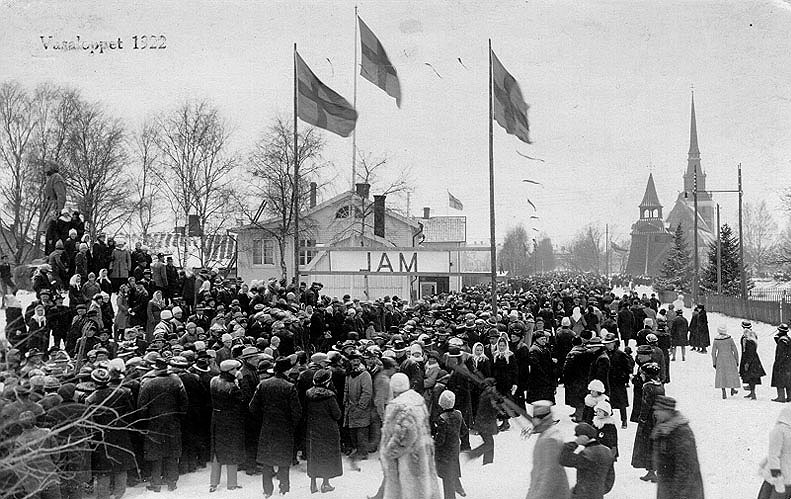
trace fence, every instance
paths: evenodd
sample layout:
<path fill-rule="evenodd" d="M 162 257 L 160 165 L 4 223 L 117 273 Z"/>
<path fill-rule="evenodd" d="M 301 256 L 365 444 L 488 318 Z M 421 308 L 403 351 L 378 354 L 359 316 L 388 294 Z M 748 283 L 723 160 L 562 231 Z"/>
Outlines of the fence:
<path fill-rule="evenodd" d="M 772 300 L 762 297 L 758 298 L 751 296 L 748 300 L 743 300 L 738 297 L 719 295 L 702 295 L 700 300 L 709 312 L 718 312 L 729 316 L 768 323 L 775 325 L 791 319 L 791 303 L 786 299 L 785 294 L 778 295 L 778 300 Z"/>

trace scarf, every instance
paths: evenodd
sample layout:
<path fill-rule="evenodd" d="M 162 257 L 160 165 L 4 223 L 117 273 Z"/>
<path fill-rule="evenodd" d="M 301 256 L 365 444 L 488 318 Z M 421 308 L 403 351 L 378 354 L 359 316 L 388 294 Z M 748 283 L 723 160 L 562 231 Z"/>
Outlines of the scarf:
<path fill-rule="evenodd" d="M 37 322 L 39 327 L 41 327 L 45 326 L 47 322 L 46 320 L 46 316 L 44 315 L 34 315 L 33 317 L 36 321 Z"/>
<path fill-rule="evenodd" d="M 479 355 L 475 355 L 475 354 L 472 355 L 473 363 L 474 367 L 477 369 L 480 362 L 486 359 L 485 350 L 483 347 L 482 343 L 478 342 L 474 344 L 472 351 L 474 352 L 477 346 L 480 345 L 482 350 L 484 350 L 484 352 Z"/>
<path fill-rule="evenodd" d="M 593 424 L 596 428 L 601 429 L 607 424 L 611 424 L 615 425 L 617 420 L 611 415 L 604 417 L 594 416 L 593 420 Z"/>
<path fill-rule="evenodd" d="M 599 401 L 605 400 L 609 401 L 609 397 L 605 394 L 601 394 L 596 397 L 592 396 L 589 392 L 589 394 L 585 396 L 585 405 L 589 407 L 594 407 Z"/>

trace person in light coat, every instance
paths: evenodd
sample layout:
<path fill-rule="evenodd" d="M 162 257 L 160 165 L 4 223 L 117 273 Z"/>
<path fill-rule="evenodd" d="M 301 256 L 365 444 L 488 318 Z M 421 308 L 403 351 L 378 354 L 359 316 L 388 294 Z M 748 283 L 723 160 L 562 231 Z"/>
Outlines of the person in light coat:
<path fill-rule="evenodd" d="M 434 444 L 430 434 L 429 416 L 423 397 L 410 387 L 409 377 L 402 373 L 396 373 L 391 377 L 390 386 L 395 398 L 387 405 L 380 446 L 380 460 L 383 470 L 384 479 L 383 488 L 383 499 L 437 499 L 441 498 L 435 463 Z"/>
<path fill-rule="evenodd" d="M 551 410 L 552 402 L 548 401 L 537 401 L 531 404 L 532 412 L 531 422 L 533 426 L 532 432 L 539 435 L 534 446 L 530 483 L 526 499 L 568 499 L 570 495 L 570 488 L 566 473 L 559 461 L 560 454 L 563 447 L 563 439 Z"/>
<path fill-rule="evenodd" d="M 769 435 L 769 446 L 767 456 L 761 463 L 761 475 L 764 479 L 757 499 L 779 499 L 791 496 L 791 405 L 786 405 L 780 412 L 776 423 Z"/>
<path fill-rule="evenodd" d="M 739 376 L 739 354 L 737 346 L 731 336 L 729 335 L 725 326 L 719 326 L 717 330 L 717 335 L 713 342 L 711 351 L 713 366 L 716 370 L 715 379 L 715 388 L 720 388 L 722 391 L 722 398 L 727 399 L 726 389 L 731 388 L 731 395 L 735 395 L 741 383 Z"/>

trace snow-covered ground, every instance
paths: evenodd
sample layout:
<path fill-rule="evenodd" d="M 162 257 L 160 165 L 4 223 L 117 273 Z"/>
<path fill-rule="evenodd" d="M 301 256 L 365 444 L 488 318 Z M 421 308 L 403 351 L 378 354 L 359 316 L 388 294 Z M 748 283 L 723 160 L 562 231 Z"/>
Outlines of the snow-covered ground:
<path fill-rule="evenodd" d="M 745 400 L 743 389 L 734 397 L 722 400 L 720 390 L 714 389 L 714 373 L 710 354 L 687 352 L 687 360 L 683 362 L 679 359 L 671 364 L 671 383 L 666 386 L 667 394 L 678 399 L 678 408 L 689 420 L 695 434 L 703 479 L 707 498 L 748 498 L 756 496 L 762 480 L 757 474 L 758 464 L 765 456 L 768 443 L 768 433 L 783 405 L 771 401 L 777 394 L 769 387 L 770 375 L 766 376 L 757 391 L 758 401 Z M 528 488 L 534 438 L 521 440 L 517 426 L 512 424 L 512 429 L 495 437 L 496 450 L 494 463 L 483 468 L 480 459 L 462 465 L 462 481 L 470 498 L 520 499 L 525 497 Z M 642 499 L 656 497 L 656 485 L 638 480 L 645 471 L 633 469 L 630 464 L 636 424 L 630 422 L 626 430 L 619 430 L 619 459 L 616 465 L 616 483 L 608 499 Z M 376 456 L 361 463 L 361 471 L 351 471 L 347 465 L 343 476 L 332 481 L 336 491 L 322 495 L 329 498 L 364 498 L 375 493 L 381 480 L 381 470 Z M 202 497 L 208 494 L 209 473 L 207 469 L 180 477 L 177 492 L 149 493 L 142 484 L 128 490 L 127 497 L 145 499 L 168 497 Z M 228 491 L 223 486 L 210 496 L 216 499 L 262 497 L 261 476 L 250 477 L 240 472 L 239 479 L 242 490 Z M 759 336 L 759 351 L 765 370 L 770 373 L 774 356 L 773 325 L 754 323 L 753 328 Z M 291 469 L 291 491 L 286 497 L 311 498 L 305 463 Z M 709 312 L 712 339 L 719 325 L 725 325 L 737 344 L 741 334 L 740 319 Z M 571 441 L 574 425 L 568 417 L 572 410 L 560 404 L 556 409 L 561 430 Z M 564 400 L 562 386 L 555 397 L 559 402 Z M 473 447 L 481 441 L 479 437 L 471 436 Z M 574 481 L 574 473 L 569 471 L 570 483 Z"/>

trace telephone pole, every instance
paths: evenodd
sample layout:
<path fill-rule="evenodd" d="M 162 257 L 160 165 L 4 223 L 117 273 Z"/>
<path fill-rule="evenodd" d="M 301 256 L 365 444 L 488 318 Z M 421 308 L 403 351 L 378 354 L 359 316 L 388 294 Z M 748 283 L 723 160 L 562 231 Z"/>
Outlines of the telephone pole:
<path fill-rule="evenodd" d="M 693 225 L 693 278 L 692 298 L 695 305 L 698 305 L 699 285 L 699 261 L 698 238 L 698 206 L 697 167 L 693 174 L 693 204 L 694 208 Z"/>
<path fill-rule="evenodd" d="M 743 207 L 743 200 L 742 177 L 741 162 L 738 165 L 738 196 L 739 204 L 738 211 L 739 233 L 739 248 L 740 276 L 741 298 L 745 301 L 747 298 L 747 291 L 746 274 L 744 258 L 743 241 L 743 217 L 742 213 Z"/>
<path fill-rule="evenodd" d="M 722 294 L 722 266 L 721 243 L 721 234 L 720 211 L 720 207 L 719 202 L 716 206 L 716 213 L 717 235 L 716 243 L 717 257 L 717 290 L 718 294 Z"/>

